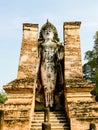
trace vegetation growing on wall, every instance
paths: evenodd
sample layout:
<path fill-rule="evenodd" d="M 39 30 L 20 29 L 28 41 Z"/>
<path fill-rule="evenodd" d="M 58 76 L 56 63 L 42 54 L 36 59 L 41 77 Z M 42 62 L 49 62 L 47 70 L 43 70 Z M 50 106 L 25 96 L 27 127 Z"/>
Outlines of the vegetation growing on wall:
<path fill-rule="evenodd" d="M 5 102 L 7 98 L 7 94 L 6 93 L 1 91 L 0 94 L 0 103 L 4 103 Z"/>

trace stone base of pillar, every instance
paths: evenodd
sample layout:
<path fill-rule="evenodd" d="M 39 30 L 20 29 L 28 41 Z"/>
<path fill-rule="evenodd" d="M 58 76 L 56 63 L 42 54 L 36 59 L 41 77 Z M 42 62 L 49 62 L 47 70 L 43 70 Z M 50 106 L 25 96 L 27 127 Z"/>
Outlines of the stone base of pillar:
<path fill-rule="evenodd" d="M 42 130 L 51 130 L 51 124 L 49 122 L 46 122 L 42 123 Z"/>

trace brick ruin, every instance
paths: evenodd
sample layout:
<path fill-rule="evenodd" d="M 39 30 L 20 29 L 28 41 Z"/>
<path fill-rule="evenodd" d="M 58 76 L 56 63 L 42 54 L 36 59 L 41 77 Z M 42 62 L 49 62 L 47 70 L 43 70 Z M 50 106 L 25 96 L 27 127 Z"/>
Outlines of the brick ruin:
<path fill-rule="evenodd" d="M 4 88 L 4 89 L 7 94 L 7 99 L 5 103 L 0 105 L 0 130 L 30 130 L 31 126 L 31 121 L 34 116 L 35 104 L 35 99 L 36 91 L 35 93 L 36 81 L 36 67 L 38 63 L 38 24 L 34 24 L 26 23 L 24 24 L 23 25 L 23 33 L 22 44 L 21 48 L 19 64 L 17 78 L 6 85 L 2 87 Z M 63 32 L 64 38 L 64 110 L 66 111 L 70 124 L 70 129 L 73 130 L 85 130 L 90 129 L 90 124 L 93 123 L 95 124 L 97 129 L 98 129 L 98 104 L 90 93 L 90 92 L 93 88 L 93 85 L 88 83 L 83 79 L 82 68 L 81 55 L 80 38 L 80 34 L 79 34 L 81 22 L 64 22 L 64 27 L 63 25 L 64 34 Z"/>

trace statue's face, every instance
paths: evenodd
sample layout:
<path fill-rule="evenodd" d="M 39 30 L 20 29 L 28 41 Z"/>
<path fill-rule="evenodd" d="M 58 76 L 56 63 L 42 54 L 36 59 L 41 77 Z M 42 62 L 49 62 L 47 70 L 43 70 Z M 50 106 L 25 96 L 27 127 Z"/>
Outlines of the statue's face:
<path fill-rule="evenodd" d="M 51 28 L 47 28 L 43 33 L 43 38 L 46 40 L 52 40 L 54 35 L 53 30 Z"/>

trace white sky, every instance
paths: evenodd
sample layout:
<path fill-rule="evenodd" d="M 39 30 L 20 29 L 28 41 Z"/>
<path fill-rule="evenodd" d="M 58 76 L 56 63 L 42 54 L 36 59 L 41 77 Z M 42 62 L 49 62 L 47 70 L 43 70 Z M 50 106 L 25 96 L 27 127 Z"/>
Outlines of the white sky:
<path fill-rule="evenodd" d="M 13 80 L 17 77 L 17 72 L 19 61 L 20 51 L 22 39 L 22 24 L 25 23 L 35 23 L 39 24 L 39 29 L 46 21 L 48 17 L 49 21 L 55 25 L 58 31 L 59 36 L 61 41 L 63 41 L 63 24 L 66 20 L 67 22 L 74 21 L 80 21 L 82 22 L 80 30 L 81 45 L 82 63 L 84 63 L 84 53 L 88 50 L 92 50 L 94 41 L 93 37 L 95 33 L 98 29 L 98 0 L 0 0 L 0 87 L 2 90 L 2 86 Z"/>

